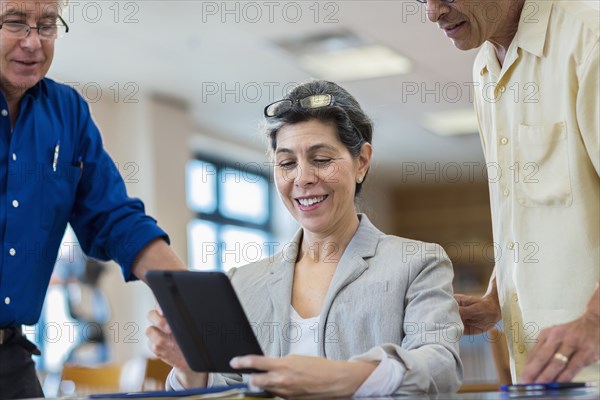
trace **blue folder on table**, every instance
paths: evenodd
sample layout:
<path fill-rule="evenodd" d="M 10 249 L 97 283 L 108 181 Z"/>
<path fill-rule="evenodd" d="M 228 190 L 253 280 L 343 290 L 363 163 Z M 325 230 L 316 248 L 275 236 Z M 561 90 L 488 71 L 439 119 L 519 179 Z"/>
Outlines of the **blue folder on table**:
<path fill-rule="evenodd" d="M 246 384 L 240 384 L 238 385 L 203 388 L 199 388 L 175 391 L 157 391 L 137 392 L 121 393 L 99 394 L 94 394 L 89 396 L 90 399 L 115 399 L 154 398 L 177 397 L 198 396 L 206 394 L 216 394 L 222 392 L 225 394 L 230 391 L 232 396 L 246 394 L 251 397 L 272 397 L 265 392 L 251 392 Z"/>

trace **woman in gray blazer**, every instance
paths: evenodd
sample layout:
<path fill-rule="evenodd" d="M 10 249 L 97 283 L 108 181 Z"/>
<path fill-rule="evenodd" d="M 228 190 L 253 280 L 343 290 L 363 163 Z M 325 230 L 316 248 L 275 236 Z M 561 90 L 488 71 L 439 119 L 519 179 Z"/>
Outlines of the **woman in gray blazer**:
<path fill-rule="evenodd" d="M 312 81 L 296 87 L 286 98 L 265 107 L 267 131 L 275 167 L 274 175 L 276 186 L 282 201 L 301 228 L 281 252 L 270 258 L 230 271 L 229 275 L 266 356 L 246 356 L 233 359 L 230 364 L 235 368 L 254 368 L 267 372 L 249 376 L 249 383 L 283 397 L 383 396 L 396 394 L 454 392 L 460 385 L 463 370 L 457 350 L 462 328 L 452 288 L 453 266 L 440 246 L 384 234 L 371 224 L 366 215 L 357 213 L 354 202 L 369 169 L 372 155 L 372 123 L 352 96 L 336 84 L 324 81 Z M 242 375 L 193 373 L 186 364 L 162 316 L 154 311 L 148 316 L 153 324 L 147 331 L 151 349 L 161 358 L 175 367 L 167 382 L 175 388 L 241 383 Z"/>

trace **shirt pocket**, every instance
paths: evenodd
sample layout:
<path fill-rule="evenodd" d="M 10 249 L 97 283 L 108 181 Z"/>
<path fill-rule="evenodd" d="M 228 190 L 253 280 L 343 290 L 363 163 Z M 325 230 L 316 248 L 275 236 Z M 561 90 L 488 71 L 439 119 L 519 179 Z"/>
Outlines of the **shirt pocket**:
<path fill-rule="evenodd" d="M 522 173 L 515 183 L 516 187 L 517 201 L 524 207 L 569 207 L 572 203 L 572 190 L 570 177 L 568 147 L 566 122 L 558 122 L 550 125 L 539 126 L 519 125 L 517 134 L 516 161 L 520 164 L 519 169 Z"/>
<path fill-rule="evenodd" d="M 81 172 L 79 167 L 68 165 L 59 165 L 55 172 L 45 174 L 42 184 L 41 209 L 41 228 L 47 230 L 53 230 L 57 227 L 63 228 L 66 224 L 71 216 L 76 193 L 77 187 Z"/>

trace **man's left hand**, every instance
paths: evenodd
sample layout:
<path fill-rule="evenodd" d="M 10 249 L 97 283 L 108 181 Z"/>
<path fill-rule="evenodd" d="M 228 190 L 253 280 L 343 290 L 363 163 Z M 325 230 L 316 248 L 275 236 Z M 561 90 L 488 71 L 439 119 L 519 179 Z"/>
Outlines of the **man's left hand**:
<path fill-rule="evenodd" d="M 600 319 L 597 315 L 586 313 L 581 317 L 567 324 L 556 325 L 542 330 L 538 337 L 538 342 L 532 347 L 527 358 L 525 369 L 522 376 L 523 383 L 538 382 L 570 382 L 579 371 L 586 366 L 600 360 Z"/>

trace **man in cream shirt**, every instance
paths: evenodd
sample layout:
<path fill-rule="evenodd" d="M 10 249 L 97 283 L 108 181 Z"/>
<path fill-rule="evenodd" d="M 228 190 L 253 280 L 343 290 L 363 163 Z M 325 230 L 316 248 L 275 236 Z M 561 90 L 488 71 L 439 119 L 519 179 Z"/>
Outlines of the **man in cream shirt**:
<path fill-rule="evenodd" d="M 496 259 L 496 265 L 487 293 L 482 297 L 457 295 L 466 332 L 471 334 L 492 328 L 502 317 L 508 342 L 514 382 L 599 381 L 600 335 L 600 298 L 598 292 L 600 261 L 600 160 L 599 15 L 597 1 L 517 0 L 422 0 L 426 5 L 428 18 L 439 26 L 460 50 L 481 47 L 474 64 L 475 105 L 488 169 Z"/>

